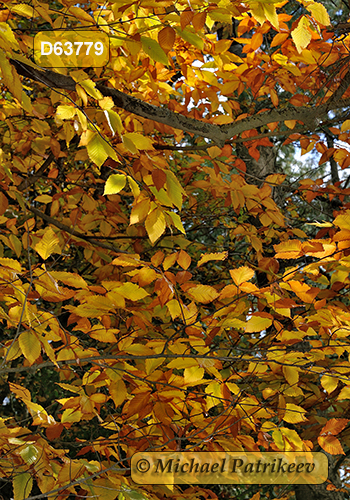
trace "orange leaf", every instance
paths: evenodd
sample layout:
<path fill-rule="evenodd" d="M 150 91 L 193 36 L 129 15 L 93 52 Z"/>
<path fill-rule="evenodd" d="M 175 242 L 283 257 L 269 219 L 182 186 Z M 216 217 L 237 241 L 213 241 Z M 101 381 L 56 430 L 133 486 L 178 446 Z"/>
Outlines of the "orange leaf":
<path fill-rule="evenodd" d="M 184 269 L 187 270 L 191 263 L 191 258 L 188 254 L 188 253 L 182 250 L 181 250 L 177 259 L 178 264 Z"/>
<path fill-rule="evenodd" d="M 345 455 L 342 446 L 340 442 L 336 437 L 332 435 L 327 435 L 329 436 L 319 436 L 318 438 L 318 442 L 321 447 L 328 453 L 332 455 L 336 455 L 341 454 Z"/>
<path fill-rule="evenodd" d="M 192 20 L 192 24 L 196 31 L 198 31 L 202 29 L 204 27 L 206 19 L 206 12 L 203 12 L 195 14 Z"/>
<path fill-rule="evenodd" d="M 263 36 L 259 31 L 252 36 L 250 47 L 250 48 L 255 51 L 256 50 L 260 47 L 263 41 Z"/>
<path fill-rule="evenodd" d="M 164 28 L 158 33 L 158 40 L 159 44 L 164 51 L 165 53 L 169 52 L 172 48 L 174 44 L 176 36 L 175 31 L 174 29 L 169 26 L 168 26 Z M 158 186 L 157 189 L 159 189 Z M 153 178 L 153 173 L 152 176 Z"/>
<path fill-rule="evenodd" d="M 190 24 L 194 16 L 194 14 L 191 10 L 187 9 L 180 14 L 180 18 L 181 30 L 184 30 L 185 27 Z"/>
<path fill-rule="evenodd" d="M 349 421 L 348 419 L 338 419 L 334 418 L 330 420 L 326 424 L 321 431 L 321 435 L 328 435 L 326 434 L 336 435 L 338 434 L 348 425 Z"/>
<path fill-rule="evenodd" d="M 275 257 L 277 258 L 284 259 L 294 259 L 303 255 L 302 246 L 300 241 L 298 240 L 291 240 L 273 246 L 276 253 Z"/>

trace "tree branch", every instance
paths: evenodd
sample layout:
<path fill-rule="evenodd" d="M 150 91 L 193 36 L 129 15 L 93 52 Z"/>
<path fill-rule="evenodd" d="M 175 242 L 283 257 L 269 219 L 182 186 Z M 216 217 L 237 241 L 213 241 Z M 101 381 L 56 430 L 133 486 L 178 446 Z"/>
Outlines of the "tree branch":
<path fill-rule="evenodd" d="M 161 108 L 124 93 L 118 90 L 98 83 L 96 87 L 103 96 L 111 96 L 116 106 L 136 115 L 164 124 L 173 128 L 178 129 L 210 139 L 222 147 L 227 140 L 248 130 L 258 128 L 273 122 L 283 122 L 287 120 L 295 120 L 300 121 L 312 128 L 319 119 L 327 116 L 328 111 L 350 106 L 350 98 L 342 99 L 338 98 L 345 92 L 349 85 L 349 78 L 345 78 L 339 88 L 334 94 L 337 98 L 330 98 L 326 103 L 316 106 L 289 107 L 284 109 L 272 109 L 244 119 L 235 121 L 229 124 L 217 125 L 191 118 L 172 111 L 166 108 Z M 76 82 L 71 77 L 48 70 L 39 70 L 14 59 L 10 59 L 10 63 L 14 66 L 19 74 L 26 77 L 44 84 L 50 88 L 60 88 L 70 91 L 75 89 Z"/>

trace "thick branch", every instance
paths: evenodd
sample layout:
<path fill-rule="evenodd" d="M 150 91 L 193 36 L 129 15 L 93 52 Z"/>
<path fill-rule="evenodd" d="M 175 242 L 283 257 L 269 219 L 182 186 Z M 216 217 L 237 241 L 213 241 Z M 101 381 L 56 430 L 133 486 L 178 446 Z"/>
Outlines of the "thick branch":
<path fill-rule="evenodd" d="M 97 83 L 96 88 L 105 96 L 111 96 L 116 106 L 142 117 L 185 131 L 210 139 L 220 145 L 235 136 L 245 131 L 261 127 L 273 122 L 283 122 L 287 120 L 297 120 L 302 122 L 312 129 L 317 124 L 317 120 L 327 116 L 328 111 L 350 106 L 350 98 L 340 99 L 348 87 L 349 83 L 347 77 L 338 90 L 335 92 L 337 99 L 330 98 L 326 103 L 317 106 L 289 107 L 285 109 L 274 109 L 224 125 L 217 125 L 191 118 L 172 111 L 168 109 L 155 106 L 120 91 Z M 71 77 L 48 70 L 38 70 L 22 62 L 9 59 L 20 75 L 42 83 L 51 88 L 59 88 L 67 90 L 75 90 L 75 81 Z"/>

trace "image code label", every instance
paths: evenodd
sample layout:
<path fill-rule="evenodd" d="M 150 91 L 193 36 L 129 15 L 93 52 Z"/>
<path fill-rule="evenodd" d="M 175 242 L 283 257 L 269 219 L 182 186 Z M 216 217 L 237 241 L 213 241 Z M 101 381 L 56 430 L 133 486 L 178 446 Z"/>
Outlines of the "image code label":
<path fill-rule="evenodd" d="M 34 58 L 37 65 L 47 68 L 62 68 L 103 67 L 109 62 L 109 39 L 108 35 L 99 31 L 72 31 L 59 30 L 55 31 L 38 32 L 34 38 Z"/>

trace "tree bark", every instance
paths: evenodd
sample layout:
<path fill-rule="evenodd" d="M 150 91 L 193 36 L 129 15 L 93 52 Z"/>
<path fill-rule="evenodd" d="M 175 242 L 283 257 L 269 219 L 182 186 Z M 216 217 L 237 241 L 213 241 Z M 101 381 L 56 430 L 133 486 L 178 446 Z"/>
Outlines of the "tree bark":
<path fill-rule="evenodd" d="M 341 97 L 350 85 L 350 70 L 342 81 L 338 88 L 326 103 L 313 106 L 288 107 L 283 109 L 272 109 L 228 124 L 218 125 L 203 121 L 194 119 L 182 114 L 174 112 L 165 107 L 160 107 L 153 105 L 115 89 L 98 83 L 96 87 L 103 96 L 111 96 L 116 106 L 137 115 L 199 136 L 208 138 L 221 147 L 229 140 L 245 131 L 262 127 L 273 122 L 283 122 L 287 120 L 295 120 L 303 122 L 308 130 L 313 130 L 320 119 L 327 117 L 329 111 L 350 106 L 350 97 L 343 99 Z M 59 88 L 71 91 L 75 90 L 76 83 L 72 77 L 49 70 L 38 69 L 19 60 L 9 59 L 10 63 L 16 68 L 18 74 L 43 84 L 50 88 Z"/>
<path fill-rule="evenodd" d="M 339 476 L 339 472 L 337 468 L 337 462 L 335 457 L 325 452 L 323 452 L 327 455 L 329 463 L 328 472 L 328 477 L 329 481 L 319 485 L 296 485 L 295 490 L 295 500 L 344 500 L 346 495 L 340 490 L 342 486 L 341 480 Z M 327 486 L 330 484 L 337 488 L 339 490 L 327 490 Z"/>

